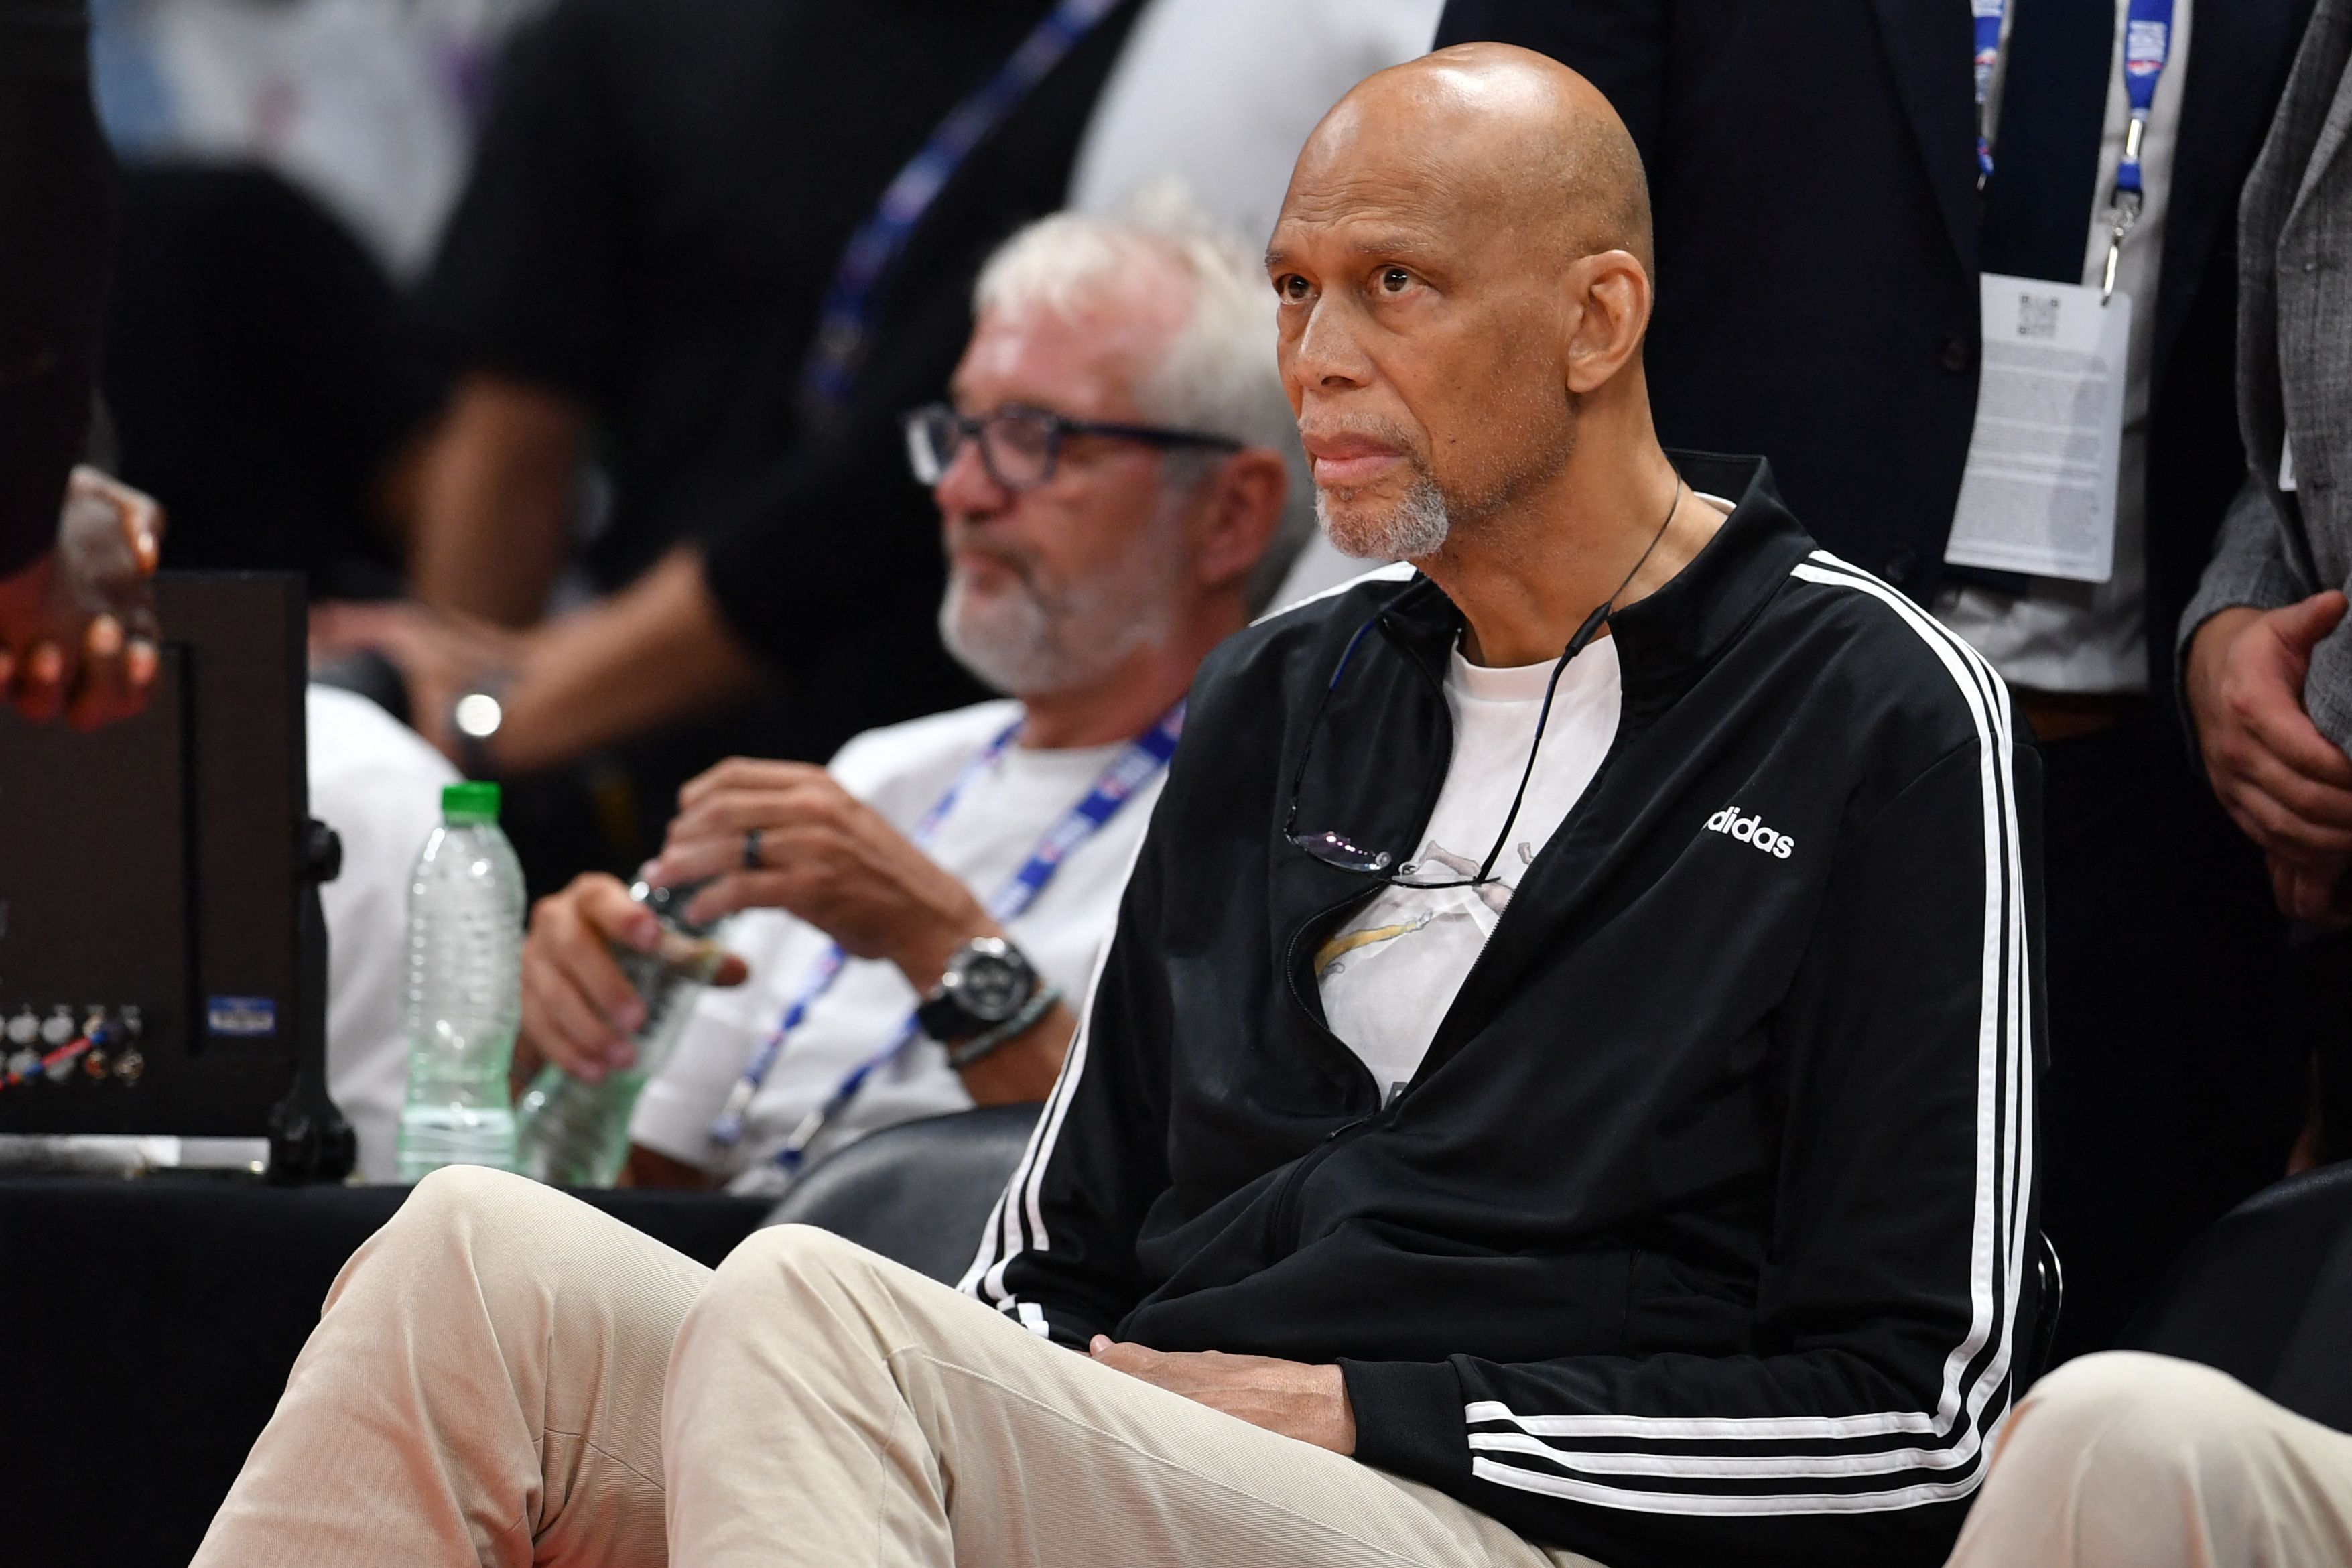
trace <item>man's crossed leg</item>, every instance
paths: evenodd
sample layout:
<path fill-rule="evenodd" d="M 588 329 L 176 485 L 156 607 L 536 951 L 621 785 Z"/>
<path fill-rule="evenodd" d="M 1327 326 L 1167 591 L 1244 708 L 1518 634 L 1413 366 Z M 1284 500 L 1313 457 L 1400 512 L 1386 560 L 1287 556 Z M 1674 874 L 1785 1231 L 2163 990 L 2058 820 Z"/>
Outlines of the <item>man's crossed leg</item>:
<path fill-rule="evenodd" d="M 1450 1497 L 1186 1400 L 1049 1343 L 974 1300 L 820 1231 L 789 1226 L 758 1233 L 713 1273 L 588 1206 L 515 1176 L 460 1167 L 435 1173 L 342 1272 L 280 1405 L 196 1557 L 199 1568 L 443 1563 L 681 1564 L 1253 1564 L 1475 1563 L 1548 1568 L 1586 1560 L 1543 1551 Z"/>

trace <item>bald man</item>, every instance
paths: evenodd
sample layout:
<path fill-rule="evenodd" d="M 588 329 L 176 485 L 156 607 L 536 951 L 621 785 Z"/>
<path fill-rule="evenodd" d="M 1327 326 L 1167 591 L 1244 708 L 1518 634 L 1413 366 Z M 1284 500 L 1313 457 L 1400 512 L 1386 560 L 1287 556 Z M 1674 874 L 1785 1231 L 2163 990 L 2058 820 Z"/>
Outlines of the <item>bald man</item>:
<path fill-rule="evenodd" d="M 2038 984 L 2032 768 L 1998 678 L 1894 592 L 1812 547 L 1755 460 L 1669 457 L 1653 436 L 1639 354 L 1652 299 L 1643 175 L 1625 131 L 1582 80 L 1523 51 L 1477 46 L 1372 77 L 1330 113 L 1301 155 L 1268 255 L 1284 372 L 1336 542 L 1408 562 L 1259 625 L 1212 655 L 1066 1067 L 960 1294 L 811 1229 L 763 1231 L 712 1274 L 564 1197 L 490 1173 L 437 1173 L 348 1268 L 199 1561 L 244 1567 L 302 1563 L 1099 1564 L 1934 1564 L 1950 1543 L 2016 1380 L 2032 1197 L 2032 1038 Z"/>

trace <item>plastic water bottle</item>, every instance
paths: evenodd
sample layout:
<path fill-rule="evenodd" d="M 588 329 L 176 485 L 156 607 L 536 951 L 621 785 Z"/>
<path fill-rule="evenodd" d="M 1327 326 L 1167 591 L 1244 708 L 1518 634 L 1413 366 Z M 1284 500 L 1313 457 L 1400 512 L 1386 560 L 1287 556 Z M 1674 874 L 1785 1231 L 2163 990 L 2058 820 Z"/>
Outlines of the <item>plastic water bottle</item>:
<path fill-rule="evenodd" d="M 426 839 L 411 880 L 406 1025 L 410 1072 L 397 1142 L 398 1177 L 411 1182 L 445 1164 L 466 1163 L 513 1169 L 514 1123 L 508 1080 L 520 1016 L 520 951 L 525 898 L 523 877 L 513 849 L 498 826 L 499 785 L 467 782 L 443 789 L 443 821 Z"/>
<path fill-rule="evenodd" d="M 540 1071 L 518 1109 L 517 1166 L 521 1173 L 553 1184 L 587 1187 L 612 1186 L 625 1163 L 631 1113 L 646 1082 L 661 1069 L 724 952 L 709 936 L 709 927 L 688 924 L 682 913 L 701 883 L 657 889 L 641 881 L 631 887 L 631 896 L 655 914 L 661 924 L 661 942 L 652 953 L 614 942 L 612 953 L 646 1006 L 646 1020 L 633 1037 L 635 1054 L 631 1065 L 592 1085 L 551 1064 Z"/>

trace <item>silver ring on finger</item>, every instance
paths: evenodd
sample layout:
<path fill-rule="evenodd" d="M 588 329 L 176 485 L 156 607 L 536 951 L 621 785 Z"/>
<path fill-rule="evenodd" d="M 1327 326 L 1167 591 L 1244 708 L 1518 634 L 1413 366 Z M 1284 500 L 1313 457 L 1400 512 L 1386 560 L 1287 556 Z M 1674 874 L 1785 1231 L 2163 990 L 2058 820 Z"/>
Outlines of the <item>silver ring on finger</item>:
<path fill-rule="evenodd" d="M 740 858 L 742 868 L 756 872 L 764 868 L 762 855 L 762 829 L 755 826 L 747 830 L 744 837 Z"/>

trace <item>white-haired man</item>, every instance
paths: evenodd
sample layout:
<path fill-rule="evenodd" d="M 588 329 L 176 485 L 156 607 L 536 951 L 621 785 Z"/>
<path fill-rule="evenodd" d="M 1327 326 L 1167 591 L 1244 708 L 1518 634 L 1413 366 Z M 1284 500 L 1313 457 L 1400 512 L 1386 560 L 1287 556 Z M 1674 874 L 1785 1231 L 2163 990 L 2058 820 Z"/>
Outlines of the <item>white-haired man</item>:
<path fill-rule="evenodd" d="M 663 885 L 710 879 L 688 911 L 698 921 L 741 910 L 724 938 L 735 954 L 646 1092 L 633 1122 L 632 1168 L 639 1183 L 678 1184 L 743 1174 L 753 1186 L 810 1152 L 914 1116 L 1045 1098 L 1074 1027 L 1072 996 L 1111 929 L 1119 888 L 1181 723 L 1181 702 L 1202 657 L 1261 605 L 1311 525 L 1294 425 L 1269 354 L 1273 306 L 1254 266 L 1222 240 L 1182 224 L 1061 216 L 1033 226 L 1003 247 L 978 281 L 975 331 L 953 380 L 952 399 L 907 417 L 909 458 L 940 504 L 950 573 L 939 626 L 949 650 L 1006 698 L 860 735 L 829 767 L 734 758 L 688 784 L 652 879 Z M 545 1057 L 590 1079 L 627 1064 L 642 1005 L 609 954 L 610 941 L 651 946 L 656 922 L 614 877 L 588 874 L 537 906 L 526 948 L 524 1036 Z"/>

